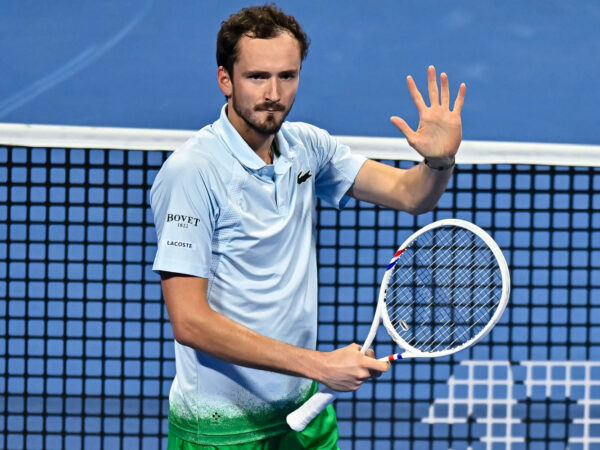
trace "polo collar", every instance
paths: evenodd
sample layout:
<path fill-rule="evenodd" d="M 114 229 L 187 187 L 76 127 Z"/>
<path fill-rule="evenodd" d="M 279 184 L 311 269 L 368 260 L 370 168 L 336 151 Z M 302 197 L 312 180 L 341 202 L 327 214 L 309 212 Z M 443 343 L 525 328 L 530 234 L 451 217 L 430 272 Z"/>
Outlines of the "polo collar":
<path fill-rule="evenodd" d="M 222 107 L 220 117 L 213 125 L 217 130 L 219 134 L 225 142 L 227 148 L 238 161 L 246 168 L 253 171 L 258 171 L 267 165 L 244 140 L 228 119 L 226 111 L 227 103 Z M 274 160 L 275 172 L 279 173 L 282 168 L 277 166 L 289 166 L 289 160 L 293 157 L 288 144 L 281 130 L 275 135 L 280 156 Z"/>

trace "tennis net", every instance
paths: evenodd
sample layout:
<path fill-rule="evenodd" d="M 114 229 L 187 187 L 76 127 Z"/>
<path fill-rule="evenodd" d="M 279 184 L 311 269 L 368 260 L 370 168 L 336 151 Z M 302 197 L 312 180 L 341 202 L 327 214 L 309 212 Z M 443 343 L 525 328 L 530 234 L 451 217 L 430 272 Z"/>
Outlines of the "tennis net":
<path fill-rule="evenodd" d="M 319 319 L 319 349 L 328 350 L 362 340 L 368 331 L 382 273 L 396 247 L 417 228 L 441 218 L 455 217 L 471 221 L 486 229 L 498 242 L 509 262 L 513 286 L 511 299 L 502 320 L 484 341 L 461 355 L 430 361 L 410 360 L 401 362 L 381 378 L 337 400 L 341 449 L 388 449 L 595 448 L 600 442 L 600 147 L 556 144 L 500 143 L 464 141 L 455 175 L 435 211 L 416 217 L 352 200 L 341 213 L 322 203 L 318 203 Z M 192 133 L 186 131 L 9 125 L 0 125 L 0 370 L 0 448 L 165 448 L 167 431 L 168 393 L 175 370 L 172 333 L 162 299 L 158 276 L 151 270 L 156 240 L 147 192 L 168 153 Z M 419 156 L 401 139 L 340 137 L 356 151 L 398 167 L 410 167 Z M 375 352 L 386 355 L 394 350 L 386 337 L 380 336 Z"/>

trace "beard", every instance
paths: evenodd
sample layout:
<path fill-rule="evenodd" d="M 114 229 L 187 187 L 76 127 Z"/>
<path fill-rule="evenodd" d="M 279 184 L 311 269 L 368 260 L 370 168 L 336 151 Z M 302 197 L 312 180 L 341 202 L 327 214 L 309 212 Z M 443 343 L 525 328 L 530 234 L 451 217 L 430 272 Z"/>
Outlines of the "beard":
<path fill-rule="evenodd" d="M 277 102 L 265 102 L 253 107 L 241 108 L 236 99 L 235 92 L 232 92 L 232 106 L 238 116 L 240 116 L 249 127 L 256 132 L 263 135 L 272 135 L 277 133 L 280 129 L 283 122 L 289 113 L 294 102 L 287 108 L 283 105 Z M 256 112 L 267 110 L 268 109 L 274 110 L 278 112 L 283 112 L 280 119 L 273 113 L 268 113 L 265 119 L 261 121 L 257 116 Z"/>

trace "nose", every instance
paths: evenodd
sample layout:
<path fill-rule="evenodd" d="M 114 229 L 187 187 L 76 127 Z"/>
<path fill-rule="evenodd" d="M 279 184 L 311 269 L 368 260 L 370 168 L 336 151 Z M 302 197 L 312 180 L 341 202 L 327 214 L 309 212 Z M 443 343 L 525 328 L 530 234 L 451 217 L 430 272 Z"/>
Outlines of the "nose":
<path fill-rule="evenodd" d="M 280 88 L 279 83 L 276 77 L 272 77 L 268 82 L 267 91 L 265 95 L 265 100 L 272 102 L 276 102 L 280 101 Z"/>

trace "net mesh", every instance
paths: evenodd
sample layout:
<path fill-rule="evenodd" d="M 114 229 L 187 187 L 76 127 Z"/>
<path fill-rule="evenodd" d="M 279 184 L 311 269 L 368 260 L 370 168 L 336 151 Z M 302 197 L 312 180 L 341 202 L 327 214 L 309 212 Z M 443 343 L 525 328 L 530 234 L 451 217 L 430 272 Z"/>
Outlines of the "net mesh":
<path fill-rule="evenodd" d="M 437 219 L 455 217 L 474 222 L 488 231 L 501 247 L 510 265 L 513 288 L 509 306 L 493 332 L 474 348 L 440 360 L 403 360 L 381 378 L 337 400 L 341 449 L 592 448 L 600 442 L 600 285 L 600 168 L 513 164 L 460 164 L 436 211 L 415 217 L 352 200 L 341 213 L 318 203 L 319 314 L 319 348 L 327 350 L 363 340 L 368 332 L 383 271 L 396 247 L 417 229 Z M 168 151 L 154 151 L 44 147 L 0 147 L 0 448 L 166 448 L 168 393 L 174 372 L 173 339 L 156 274 L 151 271 L 156 239 L 148 201 L 148 190 Z M 376 340 L 376 353 L 383 355 L 396 351 L 383 329 Z M 408 168 L 410 162 L 384 161 L 389 164 Z"/>

